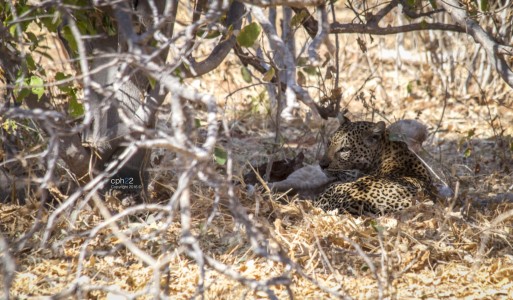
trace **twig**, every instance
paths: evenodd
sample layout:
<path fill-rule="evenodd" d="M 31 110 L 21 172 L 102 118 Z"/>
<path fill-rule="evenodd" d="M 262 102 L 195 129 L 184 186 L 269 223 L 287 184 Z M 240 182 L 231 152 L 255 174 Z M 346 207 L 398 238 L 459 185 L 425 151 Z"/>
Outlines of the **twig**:
<path fill-rule="evenodd" d="M 488 227 L 482 231 L 482 236 L 480 245 L 476 255 L 477 257 L 472 267 L 473 270 L 476 271 L 479 269 L 485 254 L 486 248 L 490 238 L 490 232 L 492 229 L 508 219 L 513 218 L 513 209 L 507 211 L 502 213 L 493 220 Z"/>
<path fill-rule="evenodd" d="M 362 257 L 365 262 L 373 274 L 373 275 L 377 282 L 378 289 L 379 295 L 379 299 L 383 299 L 383 284 L 380 278 L 376 268 L 374 264 L 367 254 L 361 249 L 360 245 L 355 242 L 344 235 L 340 234 L 340 236 L 343 240 L 347 242 L 356 250 L 360 257 Z"/>
<path fill-rule="evenodd" d="M 396 0 L 392 0 L 383 8 L 374 15 L 373 15 L 367 20 L 367 24 L 370 28 L 374 27 L 378 28 L 378 25 L 381 20 L 393 9 L 398 5 L 398 1 Z"/>
<path fill-rule="evenodd" d="M 339 60 L 340 46 L 339 38 L 338 34 L 335 34 L 335 83 L 334 85 L 336 90 L 339 86 L 340 72 L 340 64 Z M 332 0 L 330 3 L 333 22 L 337 19 L 336 18 L 334 3 Z M 338 113 L 340 109 L 340 100 L 336 102 L 335 112 Z"/>
<path fill-rule="evenodd" d="M 268 38 L 270 43 L 275 51 L 281 51 L 284 59 L 284 65 L 286 76 L 287 87 L 285 91 L 286 101 L 286 106 L 281 113 L 285 117 L 291 115 L 293 109 L 298 106 L 297 101 L 296 93 L 301 95 L 300 100 L 311 109 L 314 119 L 320 120 L 320 116 L 313 100 L 305 90 L 296 83 L 296 65 L 293 57 L 281 38 L 277 35 L 276 31 L 265 15 L 260 7 L 250 6 L 250 8 L 257 21 L 259 22 Z"/>
<path fill-rule="evenodd" d="M 496 42 L 476 21 L 469 17 L 465 9 L 461 7 L 459 3 L 455 0 L 437 0 L 436 2 L 439 6 L 444 8 L 462 29 L 463 27 L 467 33 L 472 36 L 475 42 L 481 44 L 485 50 L 491 62 L 491 64 L 496 70 L 505 82 L 511 87 L 513 87 L 513 72 L 509 67 L 503 55 L 513 53 L 513 47 L 502 45 Z"/>
<path fill-rule="evenodd" d="M 322 43 L 325 41 L 329 33 L 329 26 L 327 13 L 325 5 L 319 5 L 317 9 L 318 18 L 321 23 L 321 26 L 318 26 L 318 30 L 316 35 L 313 39 L 308 49 L 309 58 L 311 66 L 320 66 L 322 62 L 317 52 Z"/>
<path fill-rule="evenodd" d="M 294 7 L 317 6 L 325 3 L 325 0 L 239 0 L 242 2 L 257 6 L 264 7 L 287 6 Z"/>

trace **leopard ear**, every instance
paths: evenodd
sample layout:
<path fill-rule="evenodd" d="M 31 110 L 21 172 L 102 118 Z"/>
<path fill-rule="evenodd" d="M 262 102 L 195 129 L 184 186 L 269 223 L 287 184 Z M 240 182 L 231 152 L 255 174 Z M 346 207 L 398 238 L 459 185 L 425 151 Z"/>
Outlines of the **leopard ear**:
<path fill-rule="evenodd" d="M 339 121 L 339 125 L 341 126 L 347 123 L 348 123 L 352 122 L 345 116 L 345 113 L 348 111 L 346 110 L 343 111 L 338 113 L 337 117 Z"/>
<path fill-rule="evenodd" d="M 385 134 L 386 127 L 384 122 L 380 121 L 373 126 L 369 132 L 368 136 L 364 139 L 364 142 L 369 146 L 376 145 L 380 143 L 380 142 L 383 138 Z"/>
<path fill-rule="evenodd" d="M 385 123 L 383 121 L 379 121 L 379 122 L 375 124 L 374 128 L 372 130 L 373 135 L 383 135 L 385 131 L 386 127 Z"/>

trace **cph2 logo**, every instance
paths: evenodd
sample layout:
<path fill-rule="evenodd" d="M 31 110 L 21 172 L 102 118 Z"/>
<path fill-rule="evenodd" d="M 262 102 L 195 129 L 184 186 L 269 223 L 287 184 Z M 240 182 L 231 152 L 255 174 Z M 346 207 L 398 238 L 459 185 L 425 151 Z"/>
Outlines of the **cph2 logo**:
<path fill-rule="evenodd" d="M 112 178 L 110 181 L 112 185 L 132 185 L 134 180 L 135 179 L 131 178 L 127 177 L 128 178 Z"/>

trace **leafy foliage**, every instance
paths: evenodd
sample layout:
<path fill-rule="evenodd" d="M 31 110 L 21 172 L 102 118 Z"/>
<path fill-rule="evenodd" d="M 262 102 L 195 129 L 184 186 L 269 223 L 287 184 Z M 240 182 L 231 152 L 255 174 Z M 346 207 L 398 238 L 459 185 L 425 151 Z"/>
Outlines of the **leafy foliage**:
<path fill-rule="evenodd" d="M 237 41 L 241 47 L 252 47 L 256 42 L 261 32 L 261 29 L 257 22 L 253 22 L 241 29 L 240 33 L 237 36 Z"/>

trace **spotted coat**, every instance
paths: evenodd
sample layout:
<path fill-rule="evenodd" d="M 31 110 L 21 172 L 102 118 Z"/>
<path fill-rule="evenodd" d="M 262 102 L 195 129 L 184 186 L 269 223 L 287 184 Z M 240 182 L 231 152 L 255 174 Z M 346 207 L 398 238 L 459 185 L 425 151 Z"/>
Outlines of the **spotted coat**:
<path fill-rule="evenodd" d="M 409 150 L 405 143 L 398 141 L 390 141 L 384 122 L 352 122 L 343 116 L 340 128 L 330 137 L 325 154 L 320 164 L 326 174 L 333 177 L 337 177 L 339 181 L 332 184 L 315 200 L 315 204 L 325 210 L 332 210 L 337 209 L 358 215 L 367 214 L 381 214 L 400 210 L 411 206 L 415 201 L 425 196 L 432 197 L 433 185 L 429 172 L 417 156 Z"/>

